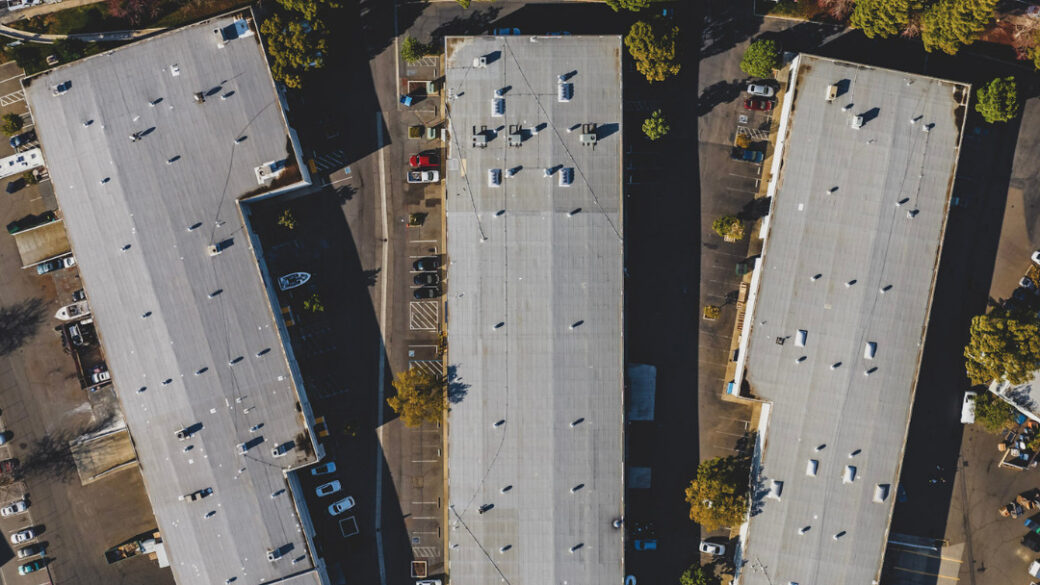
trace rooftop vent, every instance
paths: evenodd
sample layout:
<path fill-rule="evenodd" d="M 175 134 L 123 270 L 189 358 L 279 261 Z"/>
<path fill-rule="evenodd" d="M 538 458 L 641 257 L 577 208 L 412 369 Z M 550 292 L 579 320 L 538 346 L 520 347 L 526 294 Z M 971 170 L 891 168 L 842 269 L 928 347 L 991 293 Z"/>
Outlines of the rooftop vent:
<path fill-rule="evenodd" d="M 860 129 L 864 124 L 864 117 L 860 115 L 852 116 L 850 120 L 850 126 L 854 129 Z"/>
<path fill-rule="evenodd" d="M 180 69 L 179 64 L 176 63 L 171 65 L 169 69 L 171 74 L 171 75 L 175 77 L 180 75 Z"/>
<path fill-rule="evenodd" d="M 560 170 L 558 183 L 560 187 L 565 187 L 569 186 L 573 183 L 574 175 L 574 168 L 570 167 L 565 167 Z"/>
<path fill-rule="evenodd" d="M 849 484 L 855 481 L 857 469 L 855 466 L 845 466 L 844 474 L 843 475 L 842 480 L 844 484 Z"/>
<path fill-rule="evenodd" d="M 235 39 L 243 37 L 251 36 L 253 33 L 245 19 L 238 19 L 231 24 L 223 28 L 213 29 L 213 33 L 216 38 L 218 48 L 222 48 L 229 42 Z"/>
<path fill-rule="evenodd" d="M 873 496 L 873 501 L 876 503 L 883 503 L 888 497 L 890 489 L 890 484 L 876 484 Z"/>
<path fill-rule="evenodd" d="M 772 498 L 780 501 L 783 488 L 783 481 L 772 480 L 769 491 L 766 497 Z"/>
<path fill-rule="evenodd" d="M 837 84 L 832 84 L 827 87 L 826 101 L 831 102 L 837 97 L 838 93 L 838 89 L 839 89 Z"/>
<path fill-rule="evenodd" d="M 487 68 L 487 56 L 481 56 L 474 58 L 473 63 L 474 68 Z"/>
<path fill-rule="evenodd" d="M 497 168 L 493 168 L 488 170 L 488 187 L 498 187 L 501 185 L 502 177 L 502 173 L 501 169 Z"/>
<path fill-rule="evenodd" d="M 505 99 L 502 97 L 493 97 L 491 103 L 491 117 L 503 117 L 505 112 Z"/>
<path fill-rule="evenodd" d="M 267 185 L 282 174 L 286 168 L 286 162 L 284 159 L 277 161 L 271 161 L 263 164 L 255 168 L 256 177 L 259 185 Z"/>
<path fill-rule="evenodd" d="M 807 337 L 807 330 L 798 330 L 795 339 L 795 345 L 798 347 L 804 347 L 806 343 Z"/>
<path fill-rule="evenodd" d="M 819 465 L 819 461 L 814 459 L 809 459 L 807 465 L 806 471 L 806 475 L 814 477 L 817 475 Z"/>
<path fill-rule="evenodd" d="M 574 90 L 573 88 L 573 84 L 564 81 L 561 75 L 558 84 L 558 102 L 569 102 L 573 97 Z"/>

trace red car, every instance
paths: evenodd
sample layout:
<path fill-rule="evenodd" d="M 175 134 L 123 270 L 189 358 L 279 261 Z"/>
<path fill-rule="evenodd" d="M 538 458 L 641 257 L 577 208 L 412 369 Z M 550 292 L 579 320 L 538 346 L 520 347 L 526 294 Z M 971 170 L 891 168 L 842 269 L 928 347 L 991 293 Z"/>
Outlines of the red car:
<path fill-rule="evenodd" d="M 773 101 L 765 98 L 747 98 L 744 103 L 744 108 L 749 110 L 766 111 L 770 111 L 773 107 Z"/>
<path fill-rule="evenodd" d="M 435 166 L 436 162 L 433 156 L 421 154 L 415 154 L 410 157 L 409 163 L 412 168 L 418 168 Z"/>
<path fill-rule="evenodd" d="M 7 459 L 0 462 L 0 474 L 10 474 L 17 468 L 19 463 L 17 459 Z"/>

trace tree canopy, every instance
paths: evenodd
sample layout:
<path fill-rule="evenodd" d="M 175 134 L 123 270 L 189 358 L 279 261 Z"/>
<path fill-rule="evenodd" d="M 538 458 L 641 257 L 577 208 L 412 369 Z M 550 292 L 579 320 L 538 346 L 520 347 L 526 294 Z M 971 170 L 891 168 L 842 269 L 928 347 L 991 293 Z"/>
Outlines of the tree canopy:
<path fill-rule="evenodd" d="M 778 68 L 780 63 L 779 47 L 774 40 L 760 39 L 751 43 L 744 53 L 740 65 L 741 70 L 749 75 L 764 78 L 772 78 L 774 69 Z"/>
<path fill-rule="evenodd" d="M 738 217 L 727 215 L 714 219 L 712 226 L 713 230 L 721 237 L 730 237 L 739 240 L 743 238 L 744 234 L 744 227 L 743 223 Z"/>
<path fill-rule="evenodd" d="M 681 575 L 679 581 L 681 585 L 720 585 L 721 581 L 711 568 L 702 566 L 698 564 L 694 564 L 687 568 Z"/>
<path fill-rule="evenodd" d="M 402 41 L 400 51 L 401 56 L 406 62 L 411 63 L 417 62 L 423 57 L 431 52 L 431 48 L 429 45 L 422 43 L 414 37 L 408 36 Z"/>
<path fill-rule="evenodd" d="M 685 491 L 685 499 L 690 505 L 690 519 L 701 525 L 702 529 L 709 532 L 723 527 L 739 525 L 743 521 L 748 511 L 749 475 L 750 471 L 747 460 L 731 456 L 717 458 L 702 462 L 698 467 L 696 478 Z"/>
<path fill-rule="evenodd" d="M 975 421 L 988 431 L 996 434 L 1013 422 L 1015 411 L 1010 405 L 998 397 L 987 391 L 979 392 L 975 399 Z"/>
<path fill-rule="evenodd" d="M 649 82 L 663 81 L 670 76 L 678 74 L 681 67 L 677 55 L 679 28 L 674 26 L 668 27 L 657 21 L 653 24 L 644 21 L 640 21 L 633 24 L 629 32 L 624 39 L 624 43 L 636 63 L 637 70 L 645 76 Z"/>
<path fill-rule="evenodd" d="M 408 427 L 418 427 L 424 422 L 436 423 L 440 421 L 443 413 L 444 405 L 444 380 L 424 370 L 413 367 L 408 370 L 398 373 L 392 383 L 397 392 L 395 396 L 388 398 L 387 402 Z"/>
<path fill-rule="evenodd" d="M 339 8 L 342 5 L 336 0 L 276 0 L 285 9 L 297 12 L 305 19 L 310 21 L 315 20 L 320 12 L 329 9 Z"/>
<path fill-rule="evenodd" d="M 887 38 L 900 33 L 909 23 L 914 12 L 920 9 L 922 5 L 920 0 L 857 0 L 856 4 L 849 21 L 850 26 L 862 30 L 868 38 Z"/>
<path fill-rule="evenodd" d="M 606 4 L 616 12 L 623 9 L 635 12 L 650 6 L 652 0 L 606 0 Z"/>
<path fill-rule="evenodd" d="M 271 67 L 273 78 L 292 88 L 302 87 L 302 76 L 306 72 L 324 67 L 327 47 L 326 31 L 324 25 L 319 21 L 312 22 L 300 17 L 290 16 L 275 13 L 263 22 L 260 29 L 268 45 L 268 52 L 271 58 Z"/>
<path fill-rule="evenodd" d="M 925 49 L 930 52 L 937 48 L 951 55 L 956 54 L 961 47 L 972 43 L 977 40 L 987 25 L 992 21 L 995 7 L 999 0 L 939 0 L 923 12 L 920 19 L 922 41 Z"/>
<path fill-rule="evenodd" d="M 1013 384 L 1021 384 L 1027 382 L 1035 371 L 1040 368 L 1040 326 L 1035 319 L 1028 321 L 1021 321 L 1013 318 L 989 315 L 980 315 L 972 318 L 970 329 L 970 341 L 964 351 L 967 374 L 972 384 L 988 384 L 996 380 L 1005 380 Z"/>
<path fill-rule="evenodd" d="M 665 118 L 664 118 L 660 109 L 653 111 L 650 117 L 645 119 L 642 125 L 642 129 L 645 135 L 652 141 L 656 140 L 666 135 L 670 130 L 670 126 Z"/>
<path fill-rule="evenodd" d="M 992 79 L 987 85 L 977 89 L 975 108 L 988 123 L 1007 122 L 1018 115 L 1020 108 L 1018 100 L 1017 85 L 1014 77 Z"/>
<path fill-rule="evenodd" d="M 0 128 L 6 135 L 11 136 L 19 132 L 24 127 L 24 120 L 20 115 L 10 112 L 2 116 L 2 125 Z"/>

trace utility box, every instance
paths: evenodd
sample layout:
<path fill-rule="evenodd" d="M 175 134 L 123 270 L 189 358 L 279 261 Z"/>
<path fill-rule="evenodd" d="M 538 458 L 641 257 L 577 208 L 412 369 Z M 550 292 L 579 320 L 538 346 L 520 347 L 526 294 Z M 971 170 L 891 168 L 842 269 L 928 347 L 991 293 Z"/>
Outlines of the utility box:
<path fill-rule="evenodd" d="M 838 84 L 832 84 L 827 87 L 826 96 L 826 101 L 831 102 L 837 97 L 838 93 Z"/>

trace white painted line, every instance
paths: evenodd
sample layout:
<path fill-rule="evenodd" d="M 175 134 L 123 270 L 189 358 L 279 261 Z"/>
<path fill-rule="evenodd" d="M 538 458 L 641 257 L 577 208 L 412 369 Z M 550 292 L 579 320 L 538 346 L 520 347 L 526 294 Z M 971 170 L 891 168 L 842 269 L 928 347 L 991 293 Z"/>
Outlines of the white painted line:
<path fill-rule="evenodd" d="M 18 79 L 24 77 L 25 75 L 23 72 L 22 74 L 16 75 L 3 80 L 0 80 L 0 84 L 16 79 Z"/>
<path fill-rule="evenodd" d="M 380 329 L 379 350 L 377 357 L 379 364 L 377 414 L 377 443 L 375 452 L 376 464 L 376 486 L 375 519 L 376 541 L 379 564 L 381 585 L 386 585 L 386 570 L 381 528 L 382 514 L 382 484 L 383 470 L 382 427 L 384 423 L 384 409 L 385 361 L 383 357 L 386 352 L 384 327 L 386 323 L 387 289 L 386 278 L 379 279 L 381 286 L 380 318 L 379 323 Z M 388 267 L 389 232 L 387 223 L 387 203 L 385 157 L 382 117 L 381 111 L 376 111 L 376 125 L 379 154 L 381 208 L 383 235 L 382 267 Z M 397 42 L 395 33 L 395 60 L 399 59 L 397 49 Z M 395 5 L 395 30 L 396 28 L 396 3 Z"/>
<path fill-rule="evenodd" d="M 439 462 L 439 459 L 436 459 L 432 460 L 412 460 L 412 463 L 435 463 Z"/>
<path fill-rule="evenodd" d="M 415 345 L 409 344 L 408 347 L 411 348 L 435 348 L 439 346 L 435 345 Z"/>
<path fill-rule="evenodd" d="M 436 520 L 440 518 L 436 517 L 426 517 L 412 516 L 411 519 L 416 520 Z M 420 533 L 418 532 L 413 532 L 416 533 Z"/>
<path fill-rule="evenodd" d="M 436 243 L 439 241 L 437 240 L 430 239 L 428 240 L 411 240 L 410 243 Z"/>
<path fill-rule="evenodd" d="M 437 505 L 438 503 L 439 502 L 433 501 L 426 502 L 420 501 L 418 502 L 411 502 L 412 505 Z"/>
<path fill-rule="evenodd" d="M 335 185 L 342 182 L 350 180 L 352 177 L 352 175 L 348 175 L 348 176 L 342 179 L 339 179 L 335 181 L 330 182 L 329 185 Z"/>

